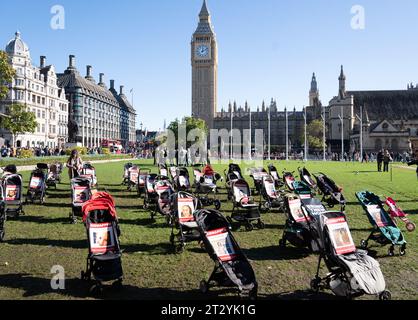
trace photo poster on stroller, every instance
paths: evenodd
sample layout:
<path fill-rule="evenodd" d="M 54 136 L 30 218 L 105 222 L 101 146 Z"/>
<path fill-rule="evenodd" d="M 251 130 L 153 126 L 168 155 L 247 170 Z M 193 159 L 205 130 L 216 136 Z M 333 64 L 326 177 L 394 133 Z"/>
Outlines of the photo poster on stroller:
<path fill-rule="evenodd" d="M 319 204 L 318 205 L 314 204 L 305 204 L 306 208 L 312 216 L 317 217 L 327 212 L 324 206 Z M 305 211 L 306 213 L 307 216 L 309 214 Z M 305 210 L 305 206 L 304 208 L 303 206 L 303 210 Z"/>
<path fill-rule="evenodd" d="M 74 195 L 73 202 L 76 203 L 83 203 L 87 201 L 88 199 L 88 187 L 82 186 L 78 187 L 74 187 Z"/>
<path fill-rule="evenodd" d="M 220 261 L 224 262 L 233 261 L 237 256 L 234 246 L 229 233 L 226 228 L 222 228 L 216 230 L 210 231 L 206 233 L 207 238 L 214 249 L 216 255 Z"/>
<path fill-rule="evenodd" d="M 179 220 L 181 223 L 194 222 L 195 220 L 193 213 L 195 212 L 195 208 L 194 201 L 192 198 L 179 198 L 178 201 L 178 210 Z"/>
<path fill-rule="evenodd" d="M 189 184 L 187 178 L 184 176 L 179 176 L 179 185 L 182 187 L 189 187 Z"/>
<path fill-rule="evenodd" d="M 85 175 L 95 176 L 95 170 L 93 169 L 85 169 L 84 171 Z"/>
<path fill-rule="evenodd" d="M 140 174 L 138 179 L 140 187 L 141 186 L 145 186 L 146 180 L 147 175 L 141 174 Z"/>
<path fill-rule="evenodd" d="M 370 205 L 366 207 L 368 208 L 367 209 L 371 217 L 372 217 L 376 224 L 379 228 L 386 227 L 390 225 L 390 222 L 387 220 L 385 215 L 383 211 L 379 206 L 380 205 Z"/>
<path fill-rule="evenodd" d="M 294 200 L 289 200 L 289 207 L 291 214 L 293 218 L 297 223 L 310 221 L 311 219 L 309 215 L 307 215 L 305 216 L 302 210 L 302 206 L 301 201 L 300 199 L 292 199 Z"/>
<path fill-rule="evenodd" d="M 267 195 L 271 198 L 276 198 L 277 196 L 277 194 L 274 183 L 273 183 L 269 181 L 264 181 L 265 188 Z"/>
<path fill-rule="evenodd" d="M 91 224 L 89 230 L 90 246 L 92 254 L 104 254 L 110 251 L 114 251 L 116 247 L 116 243 L 114 238 L 113 227 L 111 223 L 102 223 L 100 224 Z"/>
<path fill-rule="evenodd" d="M 177 168 L 175 167 L 170 167 L 170 172 L 173 179 L 175 179 L 177 176 Z"/>
<path fill-rule="evenodd" d="M 139 183 L 138 182 L 138 180 L 139 172 L 137 170 L 134 170 L 130 171 L 130 176 L 129 174 L 130 180 L 131 182 L 135 184 Z"/>
<path fill-rule="evenodd" d="M 240 201 L 248 199 L 249 197 L 248 191 L 249 191 L 246 185 L 244 184 L 235 184 L 234 187 L 234 194 L 236 201 Z"/>
<path fill-rule="evenodd" d="M 6 195 L 5 200 L 8 201 L 15 201 L 19 199 L 20 197 L 20 190 L 19 186 L 15 185 L 7 185 L 6 188 Z"/>
<path fill-rule="evenodd" d="M 30 184 L 30 189 L 38 189 L 40 188 L 42 184 L 42 180 L 41 177 L 35 177 L 34 175 L 31 179 Z"/>
<path fill-rule="evenodd" d="M 326 220 L 326 224 L 328 228 L 330 238 L 337 254 L 338 255 L 343 255 L 355 252 L 356 251 L 356 247 L 352 238 L 348 225 L 346 221 L 343 217 L 335 218 Z"/>

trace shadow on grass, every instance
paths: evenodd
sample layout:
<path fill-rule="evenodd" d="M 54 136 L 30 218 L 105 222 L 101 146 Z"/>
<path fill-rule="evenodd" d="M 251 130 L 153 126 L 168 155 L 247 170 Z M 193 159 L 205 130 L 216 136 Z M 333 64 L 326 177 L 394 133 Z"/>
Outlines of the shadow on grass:
<path fill-rule="evenodd" d="M 0 282 L 4 288 L 17 289 L 24 291 L 22 295 L 23 298 L 31 298 L 47 294 L 62 295 L 63 298 L 68 297 L 79 299 L 92 298 L 89 294 L 89 290 L 93 282 L 88 282 L 77 279 L 65 279 L 65 290 L 53 290 L 51 287 L 51 279 L 36 277 L 26 274 L 18 273 L 20 274 L 14 274 L 0 275 Z M 124 285 L 122 289 L 116 290 L 112 288 L 111 283 L 108 285 L 105 284 L 103 294 L 96 298 L 108 300 L 164 300 L 169 299 L 173 300 L 202 299 L 211 298 L 212 295 L 204 295 L 198 290 L 193 290 L 185 291 L 166 288 L 141 288 L 129 285 Z"/>
<path fill-rule="evenodd" d="M 260 261 L 269 260 L 273 260 L 277 261 L 282 260 L 296 260 L 304 258 L 310 255 L 312 253 L 307 249 L 301 249 L 293 247 L 280 248 L 279 246 L 268 246 L 270 247 L 255 248 L 247 249 L 243 249 L 244 254 L 251 260 Z"/>
<path fill-rule="evenodd" d="M 34 239 L 15 239 L 6 241 L 4 242 L 10 245 L 25 245 L 23 246 L 30 245 L 38 246 L 57 247 L 67 248 L 80 249 L 88 249 L 88 245 L 87 240 L 53 240 L 45 238 L 38 238 Z"/>
<path fill-rule="evenodd" d="M 21 216 L 20 221 L 25 222 L 35 223 L 44 224 L 53 224 L 57 223 L 68 224 L 69 222 L 69 218 L 59 217 L 61 218 L 49 218 L 41 216 Z"/>
<path fill-rule="evenodd" d="M 166 255 L 175 254 L 173 246 L 167 242 L 168 243 L 153 244 L 155 245 L 143 244 L 123 245 L 122 244 L 121 249 L 124 254 L 141 253 L 144 253 L 150 255 Z"/>
<path fill-rule="evenodd" d="M 286 300 L 291 301 L 295 300 L 296 301 L 311 300 L 315 301 L 316 300 L 346 300 L 336 296 L 330 293 L 323 292 L 315 293 L 310 290 L 298 290 L 293 292 L 287 292 L 270 295 L 263 295 L 259 296 L 259 300 Z"/>

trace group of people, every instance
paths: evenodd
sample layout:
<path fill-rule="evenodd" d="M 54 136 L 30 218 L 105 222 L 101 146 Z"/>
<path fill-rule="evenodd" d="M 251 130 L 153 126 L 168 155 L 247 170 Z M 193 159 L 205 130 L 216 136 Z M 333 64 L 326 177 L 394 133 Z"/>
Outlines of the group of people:
<path fill-rule="evenodd" d="M 391 154 L 388 150 L 383 150 L 383 149 L 378 152 L 376 157 L 378 169 L 378 172 L 382 172 L 382 163 L 383 165 L 383 172 L 389 172 L 389 166 L 390 162 L 393 162 L 393 158 Z"/>

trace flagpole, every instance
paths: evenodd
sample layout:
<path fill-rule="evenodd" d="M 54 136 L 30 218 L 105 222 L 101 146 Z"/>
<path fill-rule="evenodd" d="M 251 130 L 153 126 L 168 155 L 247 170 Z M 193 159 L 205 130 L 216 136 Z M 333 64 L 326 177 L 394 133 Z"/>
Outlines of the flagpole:
<path fill-rule="evenodd" d="M 326 161 L 326 122 L 325 107 L 323 107 L 323 113 L 322 117 L 323 123 L 323 161 Z"/>
<path fill-rule="evenodd" d="M 251 161 L 252 157 L 252 121 L 251 106 L 249 109 L 249 120 L 250 136 L 250 140 L 249 147 L 250 145 L 249 152 L 249 158 Z"/>
<path fill-rule="evenodd" d="M 268 136 L 268 160 L 271 160 L 271 106 L 269 107 L 268 120 L 268 131 L 269 129 Z"/>
<path fill-rule="evenodd" d="M 306 107 L 304 107 L 304 128 L 305 142 L 304 147 L 305 151 L 304 161 L 306 162 L 308 160 L 308 156 L 307 154 L 308 150 L 307 133 L 307 116 Z"/>
<path fill-rule="evenodd" d="M 288 116 L 287 107 L 285 107 L 285 115 L 286 131 L 286 161 L 289 161 L 289 142 L 288 125 Z"/>

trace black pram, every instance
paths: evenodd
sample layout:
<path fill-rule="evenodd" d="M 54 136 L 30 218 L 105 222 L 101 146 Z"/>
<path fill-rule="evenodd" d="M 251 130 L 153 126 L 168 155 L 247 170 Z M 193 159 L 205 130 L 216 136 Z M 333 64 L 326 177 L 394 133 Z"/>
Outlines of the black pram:
<path fill-rule="evenodd" d="M 202 280 L 200 286 L 202 293 L 206 293 L 212 287 L 218 286 L 221 287 L 236 287 L 239 291 L 240 295 L 252 299 L 257 298 L 257 291 L 258 287 L 253 269 L 251 265 L 241 249 L 230 231 L 230 225 L 223 215 L 219 211 L 203 209 L 195 212 L 196 221 L 206 249 L 209 255 L 215 262 L 215 267 L 208 281 Z"/>

